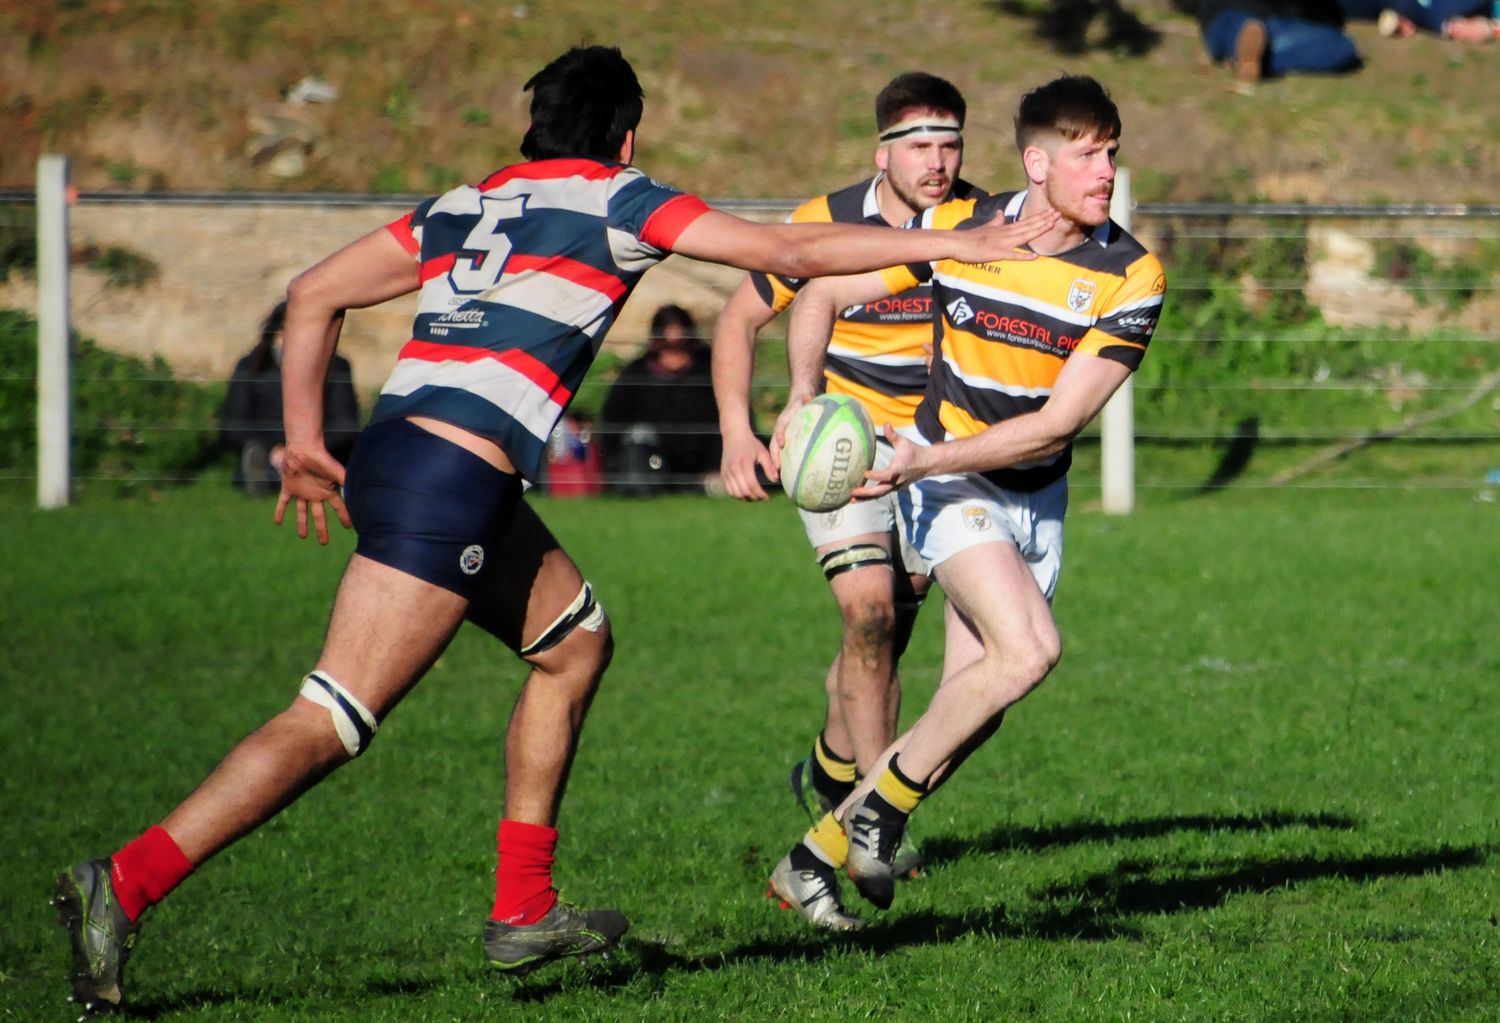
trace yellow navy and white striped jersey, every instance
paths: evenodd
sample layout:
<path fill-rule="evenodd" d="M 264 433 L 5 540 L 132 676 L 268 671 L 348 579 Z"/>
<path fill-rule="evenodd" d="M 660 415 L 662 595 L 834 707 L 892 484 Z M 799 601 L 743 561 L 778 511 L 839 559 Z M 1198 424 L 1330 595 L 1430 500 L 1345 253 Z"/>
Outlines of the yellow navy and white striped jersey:
<path fill-rule="evenodd" d="M 899 429 L 910 425 L 927 385 L 927 355 L 925 348 L 933 339 L 931 288 L 924 280 L 896 295 L 844 309 L 836 320 L 825 360 L 824 386 L 827 393 L 852 395 L 865 406 L 878 430 L 886 422 Z M 879 210 L 876 189 L 881 177 L 877 176 L 804 203 L 791 214 L 790 222 L 869 223 L 886 226 Z M 788 307 L 807 280 L 755 273 L 750 276 L 761 299 L 778 314 Z M 986 194 L 961 178 L 955 185 L 954 196 L 975 199 Z"/>
<path fill-rule="evenodd" d="M 930 442 L 973 436 L 991 425 L 1044 406 L 1065 361 L 1076 351 L 1112 360 L 1136 370 L 1158 322 L 1167 282 L 1159 260 L 1111 220 L 1095 229 L 1073 250 L 1032 260 L 966 264 L 951 259 L 889 268 L 881 274 L 891 293 L 902 292 L 920 282 L 930 282 L 933 291 L 935 345 L 928 388 L 914 419 L 918 431 Z M 1008 223 L 1021 217 L 1026 193 L 1014 192 L 986 198 L 953 200 L 925 211 L 917 222 L 920 227 L 960 230 L 990 221 L 1002 210 Z M 1034 491 L 1063 476 L 1071 464 L 1072 446 L 1046 461 L 984 473 L 1000 486 L 1021 491 Z"/>

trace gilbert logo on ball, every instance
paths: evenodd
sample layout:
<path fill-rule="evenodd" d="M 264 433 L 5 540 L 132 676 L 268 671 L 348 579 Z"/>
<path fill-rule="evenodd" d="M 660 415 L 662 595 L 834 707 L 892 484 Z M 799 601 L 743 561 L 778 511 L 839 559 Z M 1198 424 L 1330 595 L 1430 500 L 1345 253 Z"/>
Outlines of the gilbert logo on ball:
<path fill-rule="evenodd" d="M 868 414 L 859 402 L 845 395 L 822 395 L 811 400 L 797 412 L 787 428 L 785 445 L 781 453 L 781 482 L 786 493 L 799 507 L 811 512 L 827 512 L 847 505 L 853 490 L 861 485 L 875 458 L 875 432 Z"/>

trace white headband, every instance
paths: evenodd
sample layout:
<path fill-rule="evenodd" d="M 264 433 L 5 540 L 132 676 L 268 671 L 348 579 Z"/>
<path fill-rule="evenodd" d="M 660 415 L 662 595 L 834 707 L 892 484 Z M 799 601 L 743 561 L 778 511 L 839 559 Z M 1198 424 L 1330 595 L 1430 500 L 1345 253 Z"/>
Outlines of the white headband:
<path fill-rule="evenodd" d="M 961 126 L 957 119 L 949 117 L 945 118 L 923 114 L 908 119 L 891 126 L 880 132 L 879 143 L 884 144 L 915 135 L 941 135 L 961 138 Z"/>

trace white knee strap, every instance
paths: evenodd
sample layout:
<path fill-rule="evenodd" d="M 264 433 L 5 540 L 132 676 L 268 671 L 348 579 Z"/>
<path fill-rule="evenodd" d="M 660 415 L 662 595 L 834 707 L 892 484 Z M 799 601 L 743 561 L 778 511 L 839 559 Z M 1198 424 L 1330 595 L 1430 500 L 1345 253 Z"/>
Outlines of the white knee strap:
<path fill-rule="evenodd" d="M 605 613 L 601 605 L 595 601 L 590 584 L 586 580 L 576 598 L 534 642 L 518 651 L 520 656 L 525 657 L 540 653 L 557 645 L 576 628 L 580 626 L 591 632 L 597 632 L 604 623 Z"/>
<path fill-rule="evenodd" d="M 359 756 L 370 744 L 378 727 L 377 719 L 344 687 L 325 672 L 315 671 L 305 676 L 299 695 L 329 710 L 336 731 L 351 758 Z"/>

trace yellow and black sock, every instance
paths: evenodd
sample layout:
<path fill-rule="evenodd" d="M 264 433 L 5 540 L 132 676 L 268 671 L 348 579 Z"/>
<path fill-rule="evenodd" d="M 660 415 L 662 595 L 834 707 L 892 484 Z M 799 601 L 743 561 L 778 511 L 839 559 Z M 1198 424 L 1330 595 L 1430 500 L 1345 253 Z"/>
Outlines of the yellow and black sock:
<path fill-rule="evenodd" d="M 866 800 L 866 805 L 882 817 L 903 819 L 913 812 L 927 794 L 927 785 L 911 780 L 901 771 L 898 764 L 899 756 L 893 756 L 886 769 L 877 780 L 875 790 Z"/>
<path fill-rule="evenodd" d="M 830 750 L 821 732 L 814 745 L 810 763 L 813 787 L 828 805 L 839 806 L 853 790 L 857 782 L 857 771 L 855 762 L 851 759 L 844 759 Z"/>
<path fill-rule="evenodd" d="M 798 869 L 805 869 L 812 865 L 799 861 L 798 849 L 806 849 L 820 860 L 837 869 L 842 867 L 847 860 L 849 844 L 847 835 L 832 813 L 826 813 L 807 833 L 793 852 L 793 866 Z"/>

